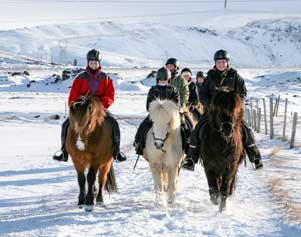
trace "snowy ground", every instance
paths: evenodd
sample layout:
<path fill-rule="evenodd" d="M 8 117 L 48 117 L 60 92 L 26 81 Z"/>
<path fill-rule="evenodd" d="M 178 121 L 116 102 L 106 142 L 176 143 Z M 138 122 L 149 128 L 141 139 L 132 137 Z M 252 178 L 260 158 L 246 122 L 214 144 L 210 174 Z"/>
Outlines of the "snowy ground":
<path fill-rule="evenodd" d="M 147 162 L 141 158 L 135 171 L 133 167 L 136 158 L 132 145 L 136 126 L 145 115 L 145 97 L 147 88 L 132 84 L 125 84 L 127 80 L 144 78 L 150 70 L 120 70 L 119 75 L 131 75 L 123 81 L 116 79 L 114 83 L 127 85 L 118 89 L 116 101 L 111 111 L 119 118 L 122 134 L 122 149 L 128 156 L 128 162 L 114 163 L 120 192 L 105 197 L 106 208 L 99 208 L 90 214 L 76 207 L 78 191 L 76 175 L 71 162 L 61 163 L 53 161 L 51 157 L 60 145 L 60 125 L 63 120 L 54 121 L 48 118 L 53 114 L 64 115 L 64 105 L 67 98 L 67 84 L 60 93 L 51 92 L 48 85 L 38 84 L 28 92 L 27 87 L 21 84 L 22 79 L 14 79 L 17 86 L 5 84 L 0 85 L 0 142 L 1 146 L 0 173 L 0 236 L 171 236 L 289 236 L 296 237 L 301 236 L 301 190 L 300 181 L 301 157 L 299 147 L 289 151 L 287 143 L 276 140 L 270 141 L 266 135 L 256 134 L 264 162 L 264 170 L 254 171 L 248 162 L 247 167 L 240 166 L 236 194 L 230 199 L 227 211 L 221 214 L 217 212 L 217 208 L 210 203 L 206 179 L 202 167 L 198 166 L 196 172 L 182 171 L 180 175 L 180 188 L 177 194 L 176 203 L 165 211 L 154 208 L 154 198 L 153 183 Z M 289 98 L 289 108 L 300 113 L 300 96 L 293 97 L 300 89 L 300 83 L 288 82 L 283 78 L 298 78 L 300 71 L 278 74 L 278 70 L 263 69 L 259 70 L 241 69 L 241 74 L 246 77 L 250 96 L 254 97 L 282 93 L 283 84 L 277 84 L 273 87 L 265 83 L 260 75 L 267 75 L 272 80 L 281 77 L 285 83 Z M 296 139 L 300 142 L 300 126 L 300 122 Z M 41 77 L 45 78 L 48 74 Z"/>

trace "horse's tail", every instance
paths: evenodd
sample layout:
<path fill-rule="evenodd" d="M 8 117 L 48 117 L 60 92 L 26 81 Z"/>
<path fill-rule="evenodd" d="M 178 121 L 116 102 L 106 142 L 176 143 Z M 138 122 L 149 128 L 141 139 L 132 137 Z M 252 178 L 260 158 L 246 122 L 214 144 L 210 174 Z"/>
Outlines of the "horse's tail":
<path fill-rule="evenodd" d="M 117 184 L 115 176 L 115 174 L 113 166 L 113 162 L 112 162 L 110 170 L 107 176 L 107 181 L 105 185 L 105 189 L 110 193 L 113 192 L 117 192 L 118 188 L 117 189 Z"/>

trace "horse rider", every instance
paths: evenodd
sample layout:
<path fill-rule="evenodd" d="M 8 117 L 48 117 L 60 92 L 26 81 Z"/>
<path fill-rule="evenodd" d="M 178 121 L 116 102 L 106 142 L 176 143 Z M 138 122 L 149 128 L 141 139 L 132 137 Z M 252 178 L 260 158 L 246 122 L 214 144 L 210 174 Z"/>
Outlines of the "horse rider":
<path fill-rule="evenodd" d="M 199 103 L 199 101 L 197 93 L 197 87 L 195 82 L 193 81 L 192 80 L 192 73 L 190 69 L 188 68 L 183 68 L 181 72 L 181 76 L 188 84 L 189 90 L 189 94 L 187 106 L 189 110 L 193 115 L 197 121 L 201 118 L 201 114 L 198 110 L 197 107 Z"/>
<path fill-rule="evenodd" d="M 171 74 L 171 85 L 175 87 L 178 90 L 180 98 L 180 102 L 181 112 L 184 116 L 183 132 L 185 137 L 185 154 L 188 150 L 189 145 L 188 143 L 193 127 L 193 126 L 192 122 L 187 114 L 187 108 L 186 106 L 188 102 L 189 96 L 189 87 L 187 81 L 183 78 L 181 74 L 179 74 L 179 67 L 180 69 L 179 61 L 175 58 L 170 58 L 166 61 L 165 66 L 170 70 Z"/>
<path fill-rule="evenodd" d="M 73 102 L 74 102 L 82 96 L 91 95 L 95 95 L 102 103 L 106 110 L 107 109 L 114 103 L 115 91 L 113 81 L 109 76 L 102 71 L 100 64 L 102 58 L 100 52 L 95 49 L 91 49 L 87 54 L 87 66 L 84 72 L 79 74 L 75 79 L 72 86 L 69 96 L 68 103 L 69 107 L 71 107 Z M 113 154 L 115 159 L 121 162 L 126 160 L 125 156 L 120 150 L 120 131 L 118 123 L 111 113 L 107 110 L 106 121 L 108 122 L 112 129 Z M 68 128 L 70 123 L 68 117 L 62 125 L 61 140 L 62 144 L 61 149 L 61 154 L 53 156 L 53 159 L 59 161 L 68 161 L 68 154 L 66 150 L 65 144 L 67 133 Z"/>
<path fill-rule="evenodd" d="M 199 141 L 199 135 L 200 129 L 204 123 L 206 123 L 207 118 L 206 114 L 212 97 L 215 92 L 216 88 L 222 87 L 226 87 L 239 93 L 242 98 L 245 98 L 247 94 L 247 91 L 244 80 L 241 77 L 236 70 L 230 67 L 230 57 L 227 51 L 221 49 L 216 52 L 214 56 L 215 65 L 213 69 L 209 70 L 204 82 L 199 89 L 200 102 L 204 105 L 205 109 L 205 114 L 196 126 L 191 136 L 190 143 L 189 151 L 186 159 L 183 165 L 183 167 L 190 170 L 194 170 L 195 163 L 197 163 L 199 158 L 199 144 L 203 141 Z M 259 150 L 255 143 L 255 139 L 254 135 L 252 131 L 244 121 L 242 134 L 243 144 L 250 161 L 254 164 L 255 170 L 263 167 Z"/>
<path fill-rule="evenodd" d="M 147 97 L 146 106 L 146 110 L 149 111 L 149 107 L 151 102 L 157 99 L 164 100 L 170 100 L 174 102 L 178 105 L 180 105 L 180 98 L 178 90 L 170 84 L 171 78 L 171 73 L 169 69 L 165 67 L 161 67 L 157 72 L 156 79 L 156 85 L 152 86 L 149 91 Z M 147 132 L 149 131 L 152 126 L 152 122 L 148 115 L 140 125 L 137 131 L 135 138 L 134 145 L 137 155 L 143 155 L 143 150 L 145 146 Z"/>
<path fill-rule="evenodd" d="M 205 78 L 203 73 L 202 71 L 198 71 L 196 75 L 196 84 L 198 97 L 199 99 L 199 89 L 202 85 L 204 81 Z"/>

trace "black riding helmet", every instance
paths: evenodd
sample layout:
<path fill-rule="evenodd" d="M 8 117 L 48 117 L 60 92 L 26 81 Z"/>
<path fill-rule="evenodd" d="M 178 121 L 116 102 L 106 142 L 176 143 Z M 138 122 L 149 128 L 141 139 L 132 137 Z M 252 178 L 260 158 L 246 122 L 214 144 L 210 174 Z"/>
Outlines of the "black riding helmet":
<path fill-rule="evenodd" d="M 198 71 L 196 75 L 196 78 L 201 77 L 205 78 L 204 77 L 204 75 L 202 71 Z"/>
<path fill-rule="evenodd" d="M 100 52 L 101 51 L 95 50 L 97 49 L 94 49 L 90 50 L 87 54 L 87 62 L 92 61 L 98 61 L 100 63 L 102 59 Z"/>
<path fill-rule="evenodd" d="M 157 83 L 159 81 L 163 81 L 170 80 L 171 76 L 171 74 L 170 70 L 165 67 L 161 67 L 163 68 L 158 69 L 156 76 L 156 79 Z"/>
<path fill-rule="evenodd" d="M 178 71 L 179 67 L 179 61 L 175 58 L 169 58 L 166 62 L 165 66 L 167 66 L 169 64 L 174 65 Z"/>
<path fill-rule="evenodd" d="M 224 60 L 230 61 L 230 56 L 228 52 L 225 50 L 221 49 L 217 51 L 216 52 L 214 55 L 214 61 L 221 59 L 226 59 Z"/>

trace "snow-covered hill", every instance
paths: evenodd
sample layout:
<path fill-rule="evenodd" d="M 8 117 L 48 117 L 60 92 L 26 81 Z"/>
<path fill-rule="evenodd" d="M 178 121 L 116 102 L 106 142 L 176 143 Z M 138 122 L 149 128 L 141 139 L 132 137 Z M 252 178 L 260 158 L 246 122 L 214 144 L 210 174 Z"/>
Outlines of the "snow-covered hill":
<path fill-rule="evenodd" d="M 278 1 L 269 0 L 259 1 L 229 1 L 227 9 L 223 9 L 223 1 L 185 1 L 181 0 L 165 1 L 151 1 L 147 0 L 127 1 L 51 1 L 47 0 L 41 1 L 32 0 L 20 1 L 12 1 L 4 0 L 1 6 L 0 27 L 0 51 L 21 55 L 40 61 L 59 63 L 72 63 L 76 58 L 81 65 L 86 65 L 85 55 L 90 48 L 100 48 L 104 56 L 103 66 L 124 67 L 159 66 L 169 57 L 177 57 L 183 65 L 210 65 L 215 51 L 221 48 L 229 50 L 233 62 L 236 66 L 253 67 L 271 66 L 292 67 L 301 65 L 301 2 L 296 0 Z M 0 67 L 7 67 L 12 63 L 10 59 L 5 61 L 0 59 Z"/>
<path fill-rule="evenodd" d="M 217 49 L 222 48 L 228 49 L 235 65 L 240 66 L 273 66 L 292 67 L 301 65 L 301 18 L 284 18 L 275 20 L 254 21 L 242 26 L 227 31 L 220 31 L 204 27 L 186 26 L 177 26 L 166 24 L 155 24 L 146 22 L 129 24 L 109 21 L 95 24 L 85 23 L 79 23 L 44 26 L 14 30 L 0 32 L 0 51 L 12 52 L 29 56 L 33 58 L 56 63 L 72 63 L 75 58 L 82 65 L 86 64 L 85 55 L 90 48 L 99 48 L 103 50 L 104 66 L 126 67 L 139 66 L 157 66 L 163 63 L 166 58 L 172 56 L 179 58 L 183 64 L 206 65 L 211 64 L 212 56 Z"/>

